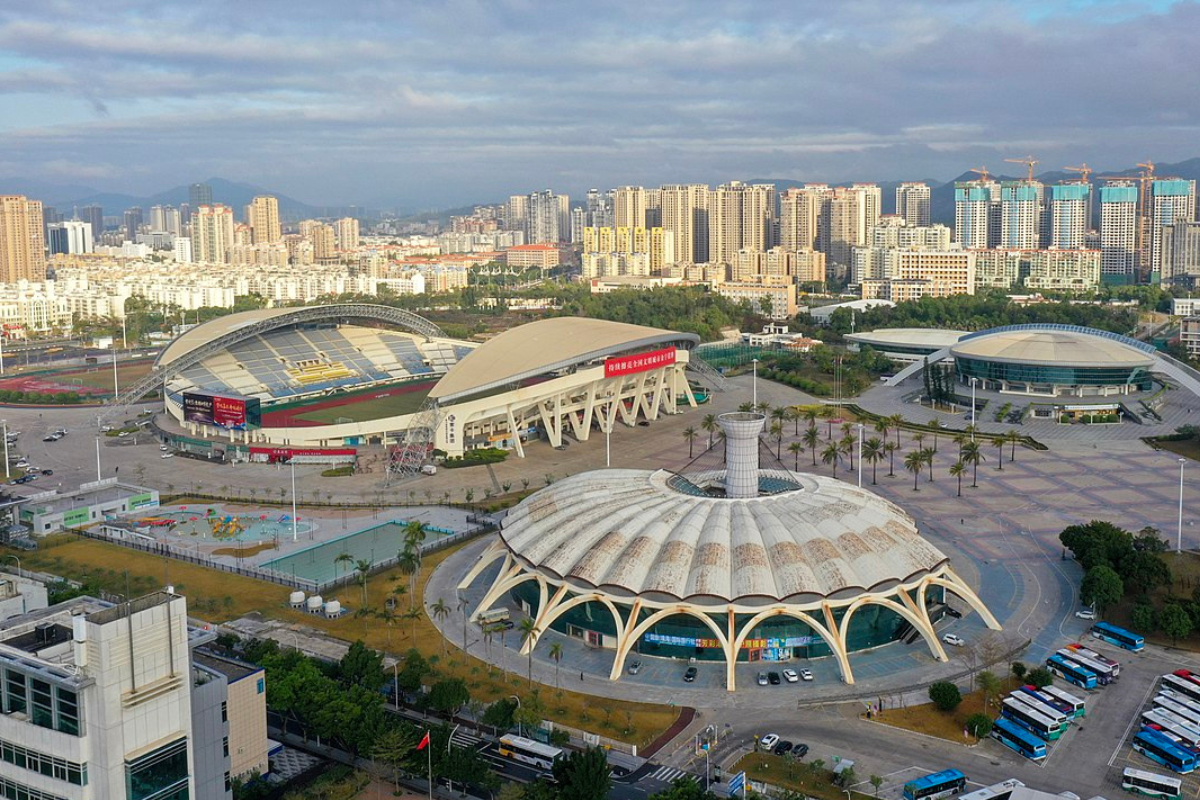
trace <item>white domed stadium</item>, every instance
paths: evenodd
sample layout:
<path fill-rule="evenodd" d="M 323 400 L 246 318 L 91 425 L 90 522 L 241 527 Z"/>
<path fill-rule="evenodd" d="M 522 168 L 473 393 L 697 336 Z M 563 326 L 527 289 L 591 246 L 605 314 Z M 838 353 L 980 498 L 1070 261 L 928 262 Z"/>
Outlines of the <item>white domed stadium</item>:
<path fill-rule="evenodd" d="M 474 614 L 484 613 L 510 594 L 536 621 L 527 649 L 549 628 L 616 651 L 610 678 L 617 680 L 635 643 L 643 655 L 725 660 L 728 689 L 733 690 L 737 660 L 781 661 L 834 655 L 846 682 L 853 683 L 849 653 L 904 638 L 922 636 L 936 659 L 946 660 L 932 624 L 944 609 L 945 591 L 959 595 L 995 630 L 999 625 L 973 591 L 951 570 L 947 556 L 921 536 L 912 518 L 896 505 L 864 489 L 831 478 L 758 468 L 758 435 L 766 418 L 759 414 L 735 413 L 718 417 L 727 440 L 726 468 L 686 475 L 666 471 L 604 470 L 574 475 L 532 495 L 510 513 L 497 540 L 481 556 L 459 586 L 467 588 L 490 566 L 501 561 L 498 574 Z"/>

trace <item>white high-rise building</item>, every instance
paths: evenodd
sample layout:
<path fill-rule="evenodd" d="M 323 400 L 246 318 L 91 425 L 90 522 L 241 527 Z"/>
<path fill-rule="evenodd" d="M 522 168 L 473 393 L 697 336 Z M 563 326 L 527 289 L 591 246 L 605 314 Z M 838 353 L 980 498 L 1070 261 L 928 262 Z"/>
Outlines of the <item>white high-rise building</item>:
<path fill-rule="evenodd" d="M 1151 183 L 1150 228 L 1150 271 L 1161 276 L 1165 275 L 1162 244 L 1164 227 L 1179 222 L 1192 221 L 1196 219 L 1196 185 L 1194 180 L 1169 178 L 1156 180 Z"/>
<path fill-rule="evenodd" d="M 256 196 L 247 208 L 247 223 L 252 227 L 252 244 L 271 244 L 282 240 L 282 233 L 277 198 L 270 196 Z"/>
<path fill-rule="evenodd" d="M 986 249 L 989 245 L 989 232 L 993 216 L 993 198 L 998 205 L 1000 187 L 996 182 L 977 180 L 956 183 L 955 192 L 955 239 L 964 249 Z"/>
<path fill-rule="evenodd" d="M 1000 235 L 998 246 L 1003 248 L 1031 250 L 1039 247 L 1041 231 L 1041 208 L 1043 188 L 1041 182 L 1022 180 L 1020 181 L 1006 181 L 1001 184 Z"/>
<path fill-rule="evenodd" d="M 216 204 L 209 206 L 201 206 L 193 211 L 192 226 L 192 256 L 194 261 L 201 263 L 223 264 L 229 262 L 229 253 L 235 242 L 233 213 L 231 208 L 220 204 Z"/>
<path fill-rule="evenodd" d="M 780 199 L 780 215 L 779 234 L 780 246 L 789 251 L 814 250 L 823 250 L 822 221 L 827 221 L 828 204 L 832 191 L 827 185 L 814 184 L 785 191 Z"/>
<path fill-rule="evenodd" d="M 548 243 L 552 244 L 570 240 L 570 220 L 569 197 L 565 195 L 556 195 L 552 190 L 545 190 L 527 195 L 525 214 L 526 241 L 530 244 Z"/>
<path fill-rule="evenodd" d="M 896 215 L 905 221 L 907 226 L 929 226 L 931 219 L 931 190 L 927 184 L 920 182 L 904 182 L 895 189 L 896 209 Z"/>
<path fill-rule="evenodd" d="M 351 217 L 347 217 L 338 220 L 335 225 L 337 242 L 339 248 L 344 251 L 353 250 L 358 248 L 360 243 L 360 225 L 358 219 Z"/>
<path fill-rule="evenodd" d="M 1050 187 L 1050 200 L 1048 210 L 1050 232 L 1049 239 L 1049 247 L 1061 249 L 1080 249 L 1086 246 L 1085 238 L 1089 229 L 1091 194 L 1090 184 L 1079 182 L 1055 185 Z"/>
<path fill-rule="evenodd" d="M 1132 281 L 1137 273 L 1137 244 L 1138 186 L 1132 182 L 1124 181 L 1107 184 L 1100 188 L 1100 206 L 1101 218 L 1100 229 L 1101 275 L 1118 282 Z"/>
<path fill-rule="evenodd" d="M 776 223 L 775 205 L 776 204 L 774 185 L 749 185 L 738 182 L 731 182 L 720 186 L 709 194 L 708 226 L 709 232 L 708 259 L 710 263 L 732 264 L 738 252 L 747 249 L 762 252 L 772 247 Z"/>
<path fill-rule="evenodd" d="M 174 236 L 182 235 L 182 221 L 179 209 L 172 206 L 159 205 L 150 208 L 150 231 L 155 232 L 164 232 Z"/>
<path fill-rule="evenodd" d="M 708 210 L 710 189 L 707 185 L 667 185 L 660 188 L 662 228 L 672 233 L 676 256 L 679 261 L 697 264 L 709 262 Z"/>
<path fill-rule="evenodd" d="M 638 186 L 626 186 L 615 189 L 613 193 L 613 218 L 612 227 L 639 228 L 647 226 L 646 217 L 648 198 L 646 188 Z M 593 227 L 604 227 L 606 226 L 593 223 Z"/>
<path fill-rule="evenodd" d="M 84 254 L 93 252 L 93 237 L 90 223 L 77 220 L 69 220 L 50 224 L 47 231 L 49 237 L 48 242 L 50 254 Z"/>

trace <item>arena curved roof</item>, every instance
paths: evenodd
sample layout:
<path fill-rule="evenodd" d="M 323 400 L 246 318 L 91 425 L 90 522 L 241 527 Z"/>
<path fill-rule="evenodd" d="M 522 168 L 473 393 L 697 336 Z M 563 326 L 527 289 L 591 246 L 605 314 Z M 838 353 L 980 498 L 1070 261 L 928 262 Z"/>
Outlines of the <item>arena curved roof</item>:
<path fill-rule="evenodd" d="M 500 536 L 514 558 L 551 581 L 566 583 L 577 591 L 599 590 L 613 597 L 637 597 L 654 602 L 691 601 L 701 605 L 733 603 L 754 606 L 783 601 L 805 605 L 827 599 L 851 598 L 867 591 L 885 591 L 928 575 L 947 563 L 947 556 L 921 537 L 912 518 L 894 504 L 866 490 L 835 479 L 780 471 L 762 471 L 760 476 L 780 491 L 744 499 L 698 495 L 691 489 L 720 478 L 725 471 L 682 477 L 668 471 L 605 470 L 574 475 L 543 489 L 510 511 Z"/>
<path fill-rule="evenodd" d="M 1153 356 L 1114 339 L 1077 331 L 1054 330 L 1012 329 L 972 336 L 951 347 L 949 352 L 955 357 L 971 358 L 1007 363 L 1030 363 L 1074 367 L 1150 367 L 1154 361 Z"/>
<path fill-rule="evenodd" d="M 432 323 L 405 310 L 374 304 L 354 303 L 311 306 L 258 309 L 222 316 L 193 327 L 175 339 L 160 353 L 155 363 L 156 368 L 165 367 L 182 358 L 217 341 L 228 341 L 244 331 L 249 336 L 274 328 L 314 321 L 341 319 L 365 319 L 398 324 L 425 335 L 441 337 L 445 335 Z"/>
<path fill-rule="evenodd" d="M 845 339 L 863 344 L 885 348 L 889 346 L 917 347 L 939 349 L 953 345 L 969 333 L 965 331 L 934 328 L 890 328 L 846 334 Z"/>
<path fill-rule="evenodd" d="M 452 367 L 433 389 L 430 396 L 443 402 L 480 393 L 552 371 L 571 367 L 603 357 L 640 348 L 673 344 L 690 349 L 700 342 L 697 335 L 625 323 L 577 317 L 556 317 L 527 323 L 500 334 L 477 348 Z"/>

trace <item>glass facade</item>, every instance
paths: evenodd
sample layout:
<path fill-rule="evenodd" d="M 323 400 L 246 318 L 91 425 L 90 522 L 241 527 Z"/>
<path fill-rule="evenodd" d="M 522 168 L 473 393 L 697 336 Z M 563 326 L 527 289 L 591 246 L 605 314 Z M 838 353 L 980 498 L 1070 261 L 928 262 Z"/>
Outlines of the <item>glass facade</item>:
<path fill-rule="evenodd" d="M 763 621 L 751 632 L 738 655 L 738 661 L 782 661 L 830 656 L 833 652 L 820 635 L 801 620 L 791 617 L 777 616 Z M 650 628 L 636 645 L 635 650 L 643 655 L 715 661 L 724 661 L 724 655 L 711 629 L 698 619 L 687 615 L 675 615 L 662 620 Z M 901 616 L 885 606 L 869 604 L 853 612 L 847 637 L 848 650 L 852 652 L 886 644 L 913 630 Z M 612 615 L 604 605 L 592 602 L 573 607 L 550 625 L 553 630 L 597 644 L 595 634 L 614 638 L 617 633 Z M 528 582 L 515 588 L 512 595 L 536 613 L 538 594 L 536 583 Z M 944 589 L 932 587 L 925 592 L 929 604 L 943 602 Z M 844 615 L 844 609 L 836 609 L 833 615 L 839 626 Z M 738 615 L 737 624 L 744 625 L 752 615 Z M 713 619 L 721 629 L 725 629 L 724 617 Z M 821 612 L 810 612 L 818 621 L 823 621 Z M 654 612 L 642 610 L 642 620 Z"/>
<path fill-rule="evenodd" d="M 87 764 L 79 764 L 23 747 L 17 744 L 0 740 L 0 760 L 23 769 L 27 769 L 43 775 L 81 786 L 87 786 Z"/>
<path fill-rule="evenodd" d="M 187 738 L 182 738 L 130 762 L 126 762 L 125 768 L 126 772 L 127 800 L 189 800 Z"/>
<path fill-rule="evenodd" d="M 955 365 L 958 376 L 964 383 L 969 383 L 972 377 L 980 379 L 991 388 L 998 388 L 1001 382 L 1039 386 L 1075 386 L 1092 387 L 1111 386 L 1116 387 L 1128 385 L 1139 392 L 1152 389 L 1152 379 L 1146 368 L 1122 366 L 1098 366 L 1078 367 L 1056 364 L 1013 363 L 965 357 L 956 354 Z"/>
<path fill-rule="evenodd" d="M 72 735 L 80 735 L 81 721 L 78 697 L 76 692 L 33 675 L 27 674 L 12 666 L 4 666 L 3 679 L 0 683 L 3 691 L 3 713 L 23 712 L 27 714 L 30 721 L 37 725 Z"/>

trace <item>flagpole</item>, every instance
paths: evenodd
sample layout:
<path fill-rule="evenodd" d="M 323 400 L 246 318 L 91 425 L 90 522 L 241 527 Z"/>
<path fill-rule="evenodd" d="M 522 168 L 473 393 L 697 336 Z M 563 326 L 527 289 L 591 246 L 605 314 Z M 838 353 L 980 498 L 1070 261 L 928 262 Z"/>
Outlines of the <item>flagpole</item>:
<path fill-rule="evenodd" d="M 429 782 L 429 800 L 433 800 L 432 757 L 433 748 L 428 742 L 426 747 L 428 756 Z M 427 731 L 426 737 L 430 736 Z"/>

